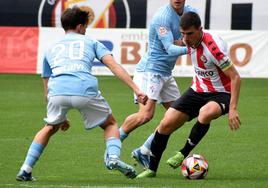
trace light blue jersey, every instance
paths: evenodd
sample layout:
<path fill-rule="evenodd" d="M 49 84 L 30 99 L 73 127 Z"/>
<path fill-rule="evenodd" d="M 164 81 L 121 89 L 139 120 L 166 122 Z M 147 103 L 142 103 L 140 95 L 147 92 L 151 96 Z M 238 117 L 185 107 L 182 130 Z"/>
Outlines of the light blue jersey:
<path fill-rule="evenodd" d="M 104 45 L 97 41 L 91 39 L 84 35 L 73 33 L 67 33 L 63 39 L 57 43 L 52 46 L 47 52 L 44 59 L 43 66 L 42 77 L 49 77 L 48 88 L 48 96 L 63 95 L 93 96 L 96 96 L 98 93 L 98 82 L 96 77 L 91 74 L 94 59 L 97 58 L 99 61 L 104 56 L 111 53 Z"/>
<path fill-rule="evenodd" d="M 149 49 L 147 53 L 140 61 L 137 65 L 136 70 L 139 72 L 152 72 L 160 74 L 164 76 L 170 76 L 173 69 L 175 65 L 176 60 L 179 55 L 187 54 L 187 47 L 181 47 L 174 45 L 174 40 L 177 40 L 181 38 L 180 27 L 179 29 L 180 21 L 180 17 L 175 11 L 170 4 L 168 4 L 158 10 L 154 16 L 151 23 L 149 30 Z M 184 6 L 184 13 L 187 12 L 192 11 L 196 12 L 196 10 L 188 6 Z"/>

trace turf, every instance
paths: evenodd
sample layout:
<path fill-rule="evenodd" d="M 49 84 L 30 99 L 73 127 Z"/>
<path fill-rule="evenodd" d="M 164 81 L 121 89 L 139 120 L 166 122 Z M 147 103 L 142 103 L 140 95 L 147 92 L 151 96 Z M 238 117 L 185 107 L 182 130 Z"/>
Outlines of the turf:
<path fill-rule="evenodd" d="M 85 131 L 79 113 L 73 110 L 68 114 L 72 126 L 68 132 L 60 132 L 51 139 L 48 146 L 32 172 L 38 181 L 25 183 L 15 181 L 15 177 L 24 159 L 29 146 L 35 134 L 43 125 L 43 118 L 46 112 L 46 104 L 43 96 L 42 81 L 38 75 L 12 75 L 0 74 L 0 187 L 65 187 L 69 188 L 76 187 L 185 187 L 241 187 L 245 188 L 250 187 L 268 187 L 268 118 L 267 114 L 268 110 L 268 79 L 243 79 L 239 107 L 239 111 L 242 122 L 241 130 L 235 132 L 230 130 L 227 123 L 227 115 L 213 122 L 212 127 L 206 136 L 193 152 L 203 154 L 209 162 L 209 173 L 205 180 L 186 180 L 180 174 L 180 170 L 170 169 L 164 162 L 183 146 L 194 121 L 188 123 L 172 135 L 167 148 L 162 158 L 157 177 L 153 179 L 138 179 L 130 180 L 118 173 L 106 169 L 103 163 L 104 144 L 102 131 L 99 127 L 91 131 Z M 123 122 L 124 118 L 137 110 L 137 106 L 133 104 L 133 93 L 115 77 L 99 77 L 99 84 L 103 95 L 108 101 L 119 124 Z M 122 159 L 128 163 L 133 164 L 130 154 L 132 150 L 141 144 L 154 129 L 163 116 L 164 109 L 159 106 L 153 120 L 149 123 L 133 132 L 123 144 Z M 186 90 L 190 83 L 191 78 L 177 78 L 177 82 L 182 91 Z M 137 170 L 141 173 L 141 169 L 137 166 Z"/>

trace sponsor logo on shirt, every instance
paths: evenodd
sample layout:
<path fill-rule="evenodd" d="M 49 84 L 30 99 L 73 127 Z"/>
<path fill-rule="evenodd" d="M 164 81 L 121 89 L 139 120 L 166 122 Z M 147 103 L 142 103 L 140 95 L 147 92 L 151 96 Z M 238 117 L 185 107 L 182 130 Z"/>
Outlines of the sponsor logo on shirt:
<path fill-rule="evenodd" d="M 68 65 L 57 67 L 53 69 L 52 68 L 53 74 L 57 75 L 60 74 L 73 72 L 82 71 L 85 69 L 84 65 L 80 64 L 70 64 L 72 65 Z"/>
<path fill-rule="evenodd" d="M 195 71 L 199 76 L 206 77 L 210 77 L 214 75 L 214 72 L 212 71 L 205 71 L 195 70 Z"/>

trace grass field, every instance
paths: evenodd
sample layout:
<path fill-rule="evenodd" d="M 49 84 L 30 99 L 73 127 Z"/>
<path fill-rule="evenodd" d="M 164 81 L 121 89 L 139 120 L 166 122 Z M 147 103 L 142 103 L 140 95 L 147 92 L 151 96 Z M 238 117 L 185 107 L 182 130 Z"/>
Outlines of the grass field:
<path fill-rule="evenodd" d="M 35 167 L 33 173 L 38 181 L 26 183 L 15 181 L 15 177 L 24 159 L 29 146 L 35 134 L 43 125 L 43 120 L 46 105 L 44 100 L 41 79 L 36 75 L 10 75 L 0 74 L 0 175 L 0 187 L 36 187 L 49 188 L 54 187 L 61 188 L 65 187 L 69 188 L 78 187 L 84 188 L 89 187 L 177 187 L 185 188 L 198 187 L 212 188 L 223 187 L 264 188 L 268 186 L 268 79 L 243 79 L 239 108 L 242 125 L 239 131 L 233 132 L 229 129 L 226 116 L 214 121 L 210 130 L 203 140 L 193 152 L 205 155 L 209 163 L 209 172 L 207 178 L 203 180 L 186 180 L 180 175 L 180 171 L 171 169 L 164 163 L 167 159 L 183 146 L 194 121 L 188 123 L 172 135 L 167 148 L 163 155 L 156 179 L 139 179 L 129 180 L 117 172 L 107 170 L 103 164 L 104 143 L 102 131 L 99 127 L 91 131 L 85 131 L 79 113 L 75 111 L 70 111 L 69 116 L 72 127 L 66 132 L 60 132 L 51 139 L 49 145 Z M 126 116 L 136 111 L 137 107 L 133 102 L 132 92 L 118 80 L 113 77 L 99 77 L 102 94 L 109 102 L 114 114 L 120 126 Z M 123 144 L 122 154 L 121 158 L 128 163 L 133 164 L 130 154 L 132 150 L 141 144 L 154 129 L 163 116 L 163 108 L 158 106 L 154 120 L 134 132 Z M 189 86 L 191 78 L 177 78 L 178 84 L 183 92 Z M 141 168 L 137 167 L 137 171 L 141 172 Z"/>

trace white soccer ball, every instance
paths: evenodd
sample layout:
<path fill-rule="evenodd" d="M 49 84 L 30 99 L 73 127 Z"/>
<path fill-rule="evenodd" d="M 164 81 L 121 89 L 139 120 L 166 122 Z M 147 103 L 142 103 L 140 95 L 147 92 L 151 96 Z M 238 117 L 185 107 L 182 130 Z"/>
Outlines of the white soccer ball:
<path fill-rule="evenodd" d="M 182 163 L 181 167 L 181 171 L 183 176 L 189 179 L 202 179 L 207 175 L 208 171 L 208 163 L 206 159 L 201 155 L 197 154 L 192 154 L 194 155 L 187 156 Z"/>

